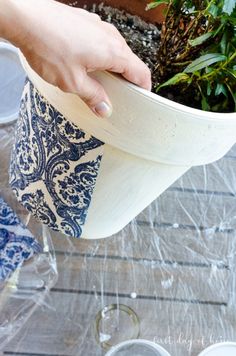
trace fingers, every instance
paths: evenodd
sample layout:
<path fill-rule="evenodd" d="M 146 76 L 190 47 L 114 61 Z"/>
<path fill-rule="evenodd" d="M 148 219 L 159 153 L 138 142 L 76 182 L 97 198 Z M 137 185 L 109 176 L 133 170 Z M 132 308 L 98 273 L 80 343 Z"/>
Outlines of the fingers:
<path fill-rule="evenodd" d="M 151 77 L 151 73 L 149 69 L 146 64 L 139 59 L 131 50 L 129 55 L 129 53 L 128 52 L 126 61 L 124 65 L 123 71 L 121 74 L 128 80 L 141 87 L 150 91 L 152 86 Z"/>
<path fill-rule="evenodd" d="M 94 79 L 90 77 L 87 73 L 84 73 L 82 81 L 80 77 L 80 80 L 78 82 L 77 88 L 75 90 L 76 92 L 80 97 L 96 115 L 103 118 L 107 118 L 111 116 L 112 112 L 112 105 L 104 89 L 100 83 Z"/>
<path fill-rule="evenodd" d="M 108 70 L 112 71 L 113 72 L 120 73 L 125 78 L 129 81 L 141 87 L 150 91 L 152 87 L 151 74 L 150 70 L 149 69 L 144 62 L 142 62 L 130 49 L 130 52 L 126 53 L 122 59 L 121 56 L 117 56 L 113 59 L 112 64 L 112 65 Z"/>
<path fill-rule="evenodd" d="M 72 73 L 68 71 L 61 73 L 61 71 L 56 71 L 54 66 L 52 70 L 49 64 L 44 71 L 44 66 L 38 73 L 40 76 L 51 84 L 58 87 L 63 91 L 67 93 L 73 93 L 79 96 L 96 115 L 100 117 L 107 118 L 111 116 L 112 112 L 112 105 L 103 87 L 99 82 L 94 79 L 90 77 L 86 70 L 81 67 L 77 68 L 77 70 Z"/>
<path fill-rule="evenodd" d="M 113 32 L 114 36 L 115 36 L 116 40 L 114 40 L 114 48 L 112 60 L 111 64 L 111 68 L 107 70 L 122 74 L 126 79 L 135 84 L 145 89 L 150 90 L 152 86 L 151 79 L 151 73 L 147 65 L 134 54 L 124 39 L 120 34 L 118 30 L 112 25 L 106 23 L 106 25 L 109 30 L 109 32 Z"/>

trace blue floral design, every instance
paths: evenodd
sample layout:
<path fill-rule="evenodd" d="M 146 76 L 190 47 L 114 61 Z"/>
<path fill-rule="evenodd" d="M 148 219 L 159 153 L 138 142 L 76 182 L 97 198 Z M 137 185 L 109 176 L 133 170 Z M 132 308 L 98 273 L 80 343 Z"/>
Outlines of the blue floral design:
<path fill-rule="evenodd" d="M 23 262 L 29 259 L 36 253 L 42 252 L 42 248 L 40 244 L 36 241 L 32 235 L 12 210 L 0 196 L 0 282 L 10 277 L 11 273 L 21 266 Z"/>
<path fill-rule="evenodd" d="M 85 223 L 97 177 L 103 152 L 104 143 L 81 130 L 74 124 L 63 117 L 38 91 L 31 82 L 27 79 L 22 99 L 19 118 L 16 130 L 16 139 L 12 154 L 10 173 L 10 184 L 18 199 L 33 215 L 53 229 L 61 231 L 70 236 L 80 237 L 82 233 L 82 228 Z"/>
<path fill-rule="evenodd" d="M 16 215 L 12 213 L 12 209 L 7 205 L 1 197 L 0 198 L 0 225 L 4 225 L 15 226 L 21 224 L 20 220 L 19 219 Z"/>

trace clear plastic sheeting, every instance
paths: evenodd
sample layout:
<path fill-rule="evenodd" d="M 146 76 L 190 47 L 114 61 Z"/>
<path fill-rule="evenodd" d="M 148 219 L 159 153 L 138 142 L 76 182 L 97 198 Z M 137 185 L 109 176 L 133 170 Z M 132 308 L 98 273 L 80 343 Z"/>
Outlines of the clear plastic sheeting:
<path fill-rule="evenodd" d="M 0 73 L 0 77 L 1 83 L 3 82 L 3 78 L 5 79 L 4 84 L 5 85 L 1 85 L 0 92 L 1 101 L 0 102 L 0 117 L 8 116 L 13 115 L 19 110 L 19 101 L 20 103 L 19 91 L 21 94 L 21 91 L 24 85 L 25 80 L 25 76 L 22 75 L 22 73 L 15 73 L 13 72 L 17 70 L 14 67 L 14 63 L 13 61 L 12 68 L 8 68 L 8 69 L 12 74 L 10 78 L 4 78 L 4 72 Z M 4 68 L 6 70 L 1 62 L 3 62 L 2 58 L 0 56 L 0 68 Z"/>
<path fill-rule="evenodd" d="M 169 352 L 171 356 L 196 356 L 209 345 L 224 341 L 236 341 L 236 160 L 236 148 L 232 149 L 223 159 L 211 165 L 193 168 L 188 172 L 146 209 L 120 233 L 106 239 L 98 240 L 88 240 L 68 238 L 58 233 L 50 232 L 28 216 L 16 202 L 8 186 L 8 177 L 9 153 L 12 144 L 13 126 L 0 127 L 0 192 L 8 203 L 19 212 L 31 231 L 44 245 L 46 252 L 22 268 L 21 288 L 17 288 L 13 282 L 5 286 L 1 296 L 5 301 L 1 304 L 1 350 L 6 354 L 35 355 L 57 355 L 96 356 L 105 355 L 111 345 L 115 345 L 134 336 L 156 342 Z M 7 343 L 2 343 L 4 332 L 8 335 L 15 336 Z M 56 283 L 56 267 L 54 255 L 57 261 L 58 279 Z M 35 284 L 31 289 L 31 283 Z M 38 290 L 34 289 L 37 284 Z"/>
<path fill-rule="evenodd" d="M 20 221 L 26 225 L 33 234 L 35 238 L 42 246 L 42 253 L 36 255 L 28 260 L 20 267 L 15 270 L 8 279 L 4 281 L 0 281 L 0 350 L 5 347 L 19 330 L 23 327 L 38 305 L 44 305 L 50 289 L 55 283 L 57 278 L 57 273 L 55 256 L 53 251 L 51 238 L 45 227 L 34 222 L 33 228 L 29 226 L 32 222 L 29 215 L 17 202 L 13 194 L 8 186 L 8 168 L 11 148 L 14 136 L 14 125 L 10 126 L 0 126 L 0 194 L 19 217 Z"/>
<path fill-rule="evenodd" d="M 17 118 L 17 113 L 19 110 L 20 97 L 24 86 L 25 78 L 25 73 L 21 65 L 17 50 L 16 48 L 6 41 L 4 41 L 0 38 L 0 97 L 1 97 L 0 104 L 0 123 L 5 122 L 12 121 Z"/>

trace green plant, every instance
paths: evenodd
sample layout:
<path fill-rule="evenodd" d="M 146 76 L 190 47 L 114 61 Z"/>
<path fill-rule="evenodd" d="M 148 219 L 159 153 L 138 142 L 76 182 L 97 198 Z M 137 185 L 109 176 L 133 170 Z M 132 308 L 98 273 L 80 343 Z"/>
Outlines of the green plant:
<path fill-rule="evenodd" d="M 184 96 L 187 90 L 192 92 L 194 96 L 201 104 L 202 110 L 217 111 L 236 111 L 236 4 L 236 0 L 155 0 L 146 7 L 150 9 L 164 3 L 166 7 L 165 21 L 163 23 L 161 33 L 161 41 L 157 58 L 157 63 L 154 74 L 157 85 L 156 90 L 161 93 L 166 87 L 177 86 L 179 94 Z"/>

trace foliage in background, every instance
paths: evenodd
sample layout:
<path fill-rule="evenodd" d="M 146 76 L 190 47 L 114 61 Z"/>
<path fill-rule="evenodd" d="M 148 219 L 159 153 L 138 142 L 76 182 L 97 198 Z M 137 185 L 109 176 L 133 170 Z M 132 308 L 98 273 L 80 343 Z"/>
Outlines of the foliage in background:
<path fill-rule="evenodd" d="M 162 26 L 160 47 L 158 52 L 157 63 L 155 71 L 155 78 L 158 84 L 157 91 L 161 91 L 167 87 L 175 85 L 183 96 L 187 90 L 191 90 L 195 96 L 198 96 L 203 110 L 216 111 L 222 112 L 227 111 L 236 111 L 236 0 L 155 0 L 147 6 L 148 10 L 162 4 L 166 4 L 166 15 L 165 20 Z"/>

